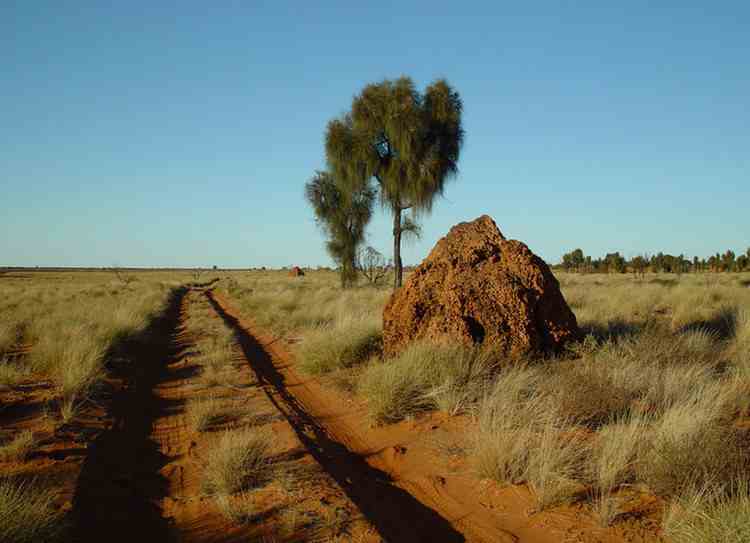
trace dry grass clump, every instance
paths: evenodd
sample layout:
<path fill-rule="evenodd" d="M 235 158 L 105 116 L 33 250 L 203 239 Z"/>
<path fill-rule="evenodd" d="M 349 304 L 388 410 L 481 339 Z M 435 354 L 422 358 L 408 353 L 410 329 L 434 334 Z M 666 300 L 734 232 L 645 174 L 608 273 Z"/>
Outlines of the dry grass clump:
<path fill-rule="evenodd" d="M 596 428 L 613 418 L 627 413 L 639 393 L 612 372 L 612 368 L 598 360 L 587 358 L 582 360 L 565 360 L 548 364 L 546 369 L 545 378 L 541 380 L 539 393 L 545 397 L 550 410 L 556 411 L 559 415 L 592 428 Z"/>
<path fill-rule="evenodd" d="M 11 543 L 29 543 L 61 541 L 65 526 L 62 513 L 55 507 L 56 493 L 49 489 L 44 489 L 31 482 L 5 479 L 0 481 L 0 541 Z"/>
<path fill-rule="evenodd" d="M 380 352 L 382 339 L 381 332 L 381 324 L 375 319 L 361 320 L 338 320 L 335 325 L 324 326 L 310 331 L 306 334 L 297 351 L 300 367 L 306 372 L 312 374 L 322 374 L 360 364 Z"/>
<path fill-rule="evenodd" d="M 746 479 L 737 479 L 726 484 L 710 485 L 691 489 L 682 494 L 666 511 L 664 521 L 664 533 L 675 543 L 738 542 L 750 542 L 750 490 Z"/>
<path fill-rule="evenodd" d="M 742 436 L 733 424 L 733 401 L 734 391 L 726 384 L 718 383 L 709 386 L 672 406 L 651 424 L 643 440 L 643 445 L 636 462 L 636 477 L 658 495 L 679 495 L 690 485 L 701 485 L 732 480 L 737 477 L 750 475 L 748 460 L 750 460 Z"/>
<path fill-rule="evenodd" d="M 224 344 L 219 345 L 214 342 L 199 342 L 198 347 L 201 352 L 194 360 L 200 367 L 201 375 L 201 379 L 207 386 L 217 386 L 225 383 L 227 371 L 235 353 L 231 346 Z"/>
<path fill-rule="evenodd" d="M 534 438 L 545 412 L 545 399 L 537 392 L 541 376 L 537 368 L 519 365 L 503 369 L 494 385 L 476 407 L 477 424 L 473 454 L 480 476 L 509 484 L 518 484 L 527 481 L 528 457 L 531 451 L 530 444 Z"/>
<path fill-rule="evenodd" d="M 441 408 L 455 413 L 470 406 L 481 394 L 488 381 L 495 359 L 492 352 L 484 349 L 453 345 L 422 342 L 414 344 L 396 358 L 382 362 L 374 361 L 366 367 L 359 378 L 358 391 L 367 398 L 369 411 L 374 420 L 379 423 L 394 422 L 424 411 Z"/>
<path fill-rule="evenodd" d="M 731 359 L 738 373 L 745 379 L 750 379 L 750 306 L 737 312 L 734 331 L 735 335 L 733 343 L 731 346 Z"/>
<path fill-rule="evenodd" d="M 575 422 L 552 408 L 540 385 L 546 379 L 539 366 L 519 365 L 504 369 L 499 375 L 493 387 L 477 406 L 478 427 L 475 437 L 473 454 L 479 475 L 508 484 L 528 484 L 533 491 L 540 509 L 569 501 L 585 488 L 587 461 L 591 454 L 588 434 L 576 426 Z"/>
<path fill-rule="evenodd" d="M 207 386 L 216 386 L 225 384 L 227 370 L 236 356 L 235 346 L 236 342 L 231 330 L 217 318 L 207 299 L 202 296 L 195 298 L 187 324 L 187 329 L 195 340 L 194 344 L 197 351 L 192 358 L 193 363 L 200 367 L 201 379 Z M 211 401 L 202 406 L 198 405 L 192 407 L 195 417 L 200 417 L 199 412 L 203 412 L 207 416 L 212 407 Z M 202 424 L 195 419 L 198 426 Z"/>
<path fill-rule="evenodd" d="M 193 430 L 201 432 L 209 429 L 214 426 L 225 423 L 240 417 L 244 413 L 236 406 L 232 405 L 228 405 L 226 399 L 222 399 L 211 395 L 210 397 L 195 399 L 189 401 L 186 408 L 186 414 L 189 425 Z"/>
<path fill-rule="evenodd" d="M 268 480 L 269 456 L 273 437 L 268 433 L 255 429 L 242 430 L 226 431 L 222 434 L 215 445 L 209 450 L 206 467 L 204 471 L 204 489 L 211 494 L 228 496 L 244 490 L 260 486 Z"/>
<path fill-rule="evenodd" d="M 601 524 L 607 526 L 611 524 L 622 511 L 622 500 L 615 492 L 623 487 L 635 481 L 635 464 L 639 453 L 643 448 L 647 430 L 647 421 L 639 415 L 631 415 L 615 420 L 599 429 L 591 446 L 592 458 L 588 463 L 590 471 L 591 493 L 595 511 Z"/>
<path fill-rule="evenodd" d="M 6 353 L 20 341 L 21 337 L 22 321 L 20 322 L 12 317 L 4 315 L 0 315 L 0 355 Z"/>
<path fill-rule="evenodd" d="M 25 365 L 16 360 L 9 357 L 0 357 L 0 386 L 15 386 L 27 379 L 30 373 L 30 369 Z"/>
<path fill-rule="evenodd" d="M 104 375 L 104 359 L 108 345 L 99 338 L 92 335 L 83 327 L 79 327 L 67 333 L 66 342 L 63 346 L 53 342 L 58 338 L 50 335 L 44 336 L 34 347 L 32 358 L 32 364 L 49 372 L 54 382 L 58 385 L 60 393 L 63 398 L 69 398 L 79 394 L 83 394 Z"/>
<path fill-rule="evenodd" d="M 235 496 L 220 494 L 215 497 L 215 502 L 220 512 L 229 520 L 236 524 L 243 524 L 249 522 L 256 510 L 252 494 L 243 492 Z"/>
<path fill-rule="evenodd" d="M 235 352 L 232 344 L 218 344 L 214 342 L 200 342 L 196 345 L 201 353 L 194 358 L 195 363 L 204 367 L 210 366 L 219 367 L 226 366 L 235 356 Z"/>
<path fill-rule="evenodd" d="M 587 462 L 591 454 L 590 445 L 586 434 L 580 432 L 571 421 L 552 414 L 548 414 L 528 445 L 535 448 L 528 456 L 526 471 L 526 481 L 534 493 L 539 511 L 553 506 L 569 502 L 585 489 Z"/>
<path fill-rule="evenodd" d="M 0 460 L 5 461 L 18 460 L 24 460 L 33 449 L 36 443 L 33 432 L 30 430 L 22 430 L 15 437 L 8 442 L 0 446 Z"/>

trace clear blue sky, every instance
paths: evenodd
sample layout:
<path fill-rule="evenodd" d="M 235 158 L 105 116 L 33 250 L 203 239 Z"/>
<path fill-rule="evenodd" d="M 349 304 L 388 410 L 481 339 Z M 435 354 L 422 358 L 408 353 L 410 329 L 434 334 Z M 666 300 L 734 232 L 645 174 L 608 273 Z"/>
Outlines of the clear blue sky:
<path fill-rule="evenodd" d="M 729 248 L 743 252 L 750 244 L 750 8 L 748 2 L 378 2 L 8 2 L 0 3 L 0 265 L 273 266 L 330 263 L 302 194 L 304 181 L 324 165 L 323 133 L 328 120 L 344 112 L 365 83 L 407 74 L 421 87 L 438 77 L 446 77 L 463 96 L 466 137 L 458 177 L 424 223 L 423 240 L 405 248 L 406 263 L 419 262 L 453 223 L 489 213 L 507 236 L 522 240 L 549 262 L 578 245 L 593 256 L 617 249 L 627 256 L 646 251 L 705 255 Z M 390 254 L 389 220 L 381 214 L 370 227 L 370 243 Z"/>

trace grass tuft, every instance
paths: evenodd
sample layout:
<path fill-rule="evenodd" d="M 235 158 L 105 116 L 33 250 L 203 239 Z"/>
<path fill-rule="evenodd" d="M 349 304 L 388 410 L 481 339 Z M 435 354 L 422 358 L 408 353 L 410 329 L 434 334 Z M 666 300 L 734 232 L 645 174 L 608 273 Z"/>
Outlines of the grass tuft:
<path fill-rule="evenodd" d="M 242 415 L 242 411 L 235 406 L 227 405 L 225 401 L 215 397 L 207 397 L 209 398 L 194 399 L 189 402 L 186 408 L 186 413 L 189 424 L 192 429 L 200 432 L 205 431 L 216 425 L 227 422 Z"/>
<path fill-rule="evenodd" d="M 269 453 L 272 439 L 270 434 L 254 429 L 247 430 L 226 431 L 220 437 L 214 447 L 210 449 L 204 474 L 204 489 L 211 494 L 228 496 L 240 491 L 261 486 L 269 479 Z"/>
<path fill-rule="evenodd" d="M 0 541 L 11 543 L 28 543 L 45 542 L 49 543 L 60 540 L 65 527 L 62 513 L 55 507 L 56 493 L 48 489 L 42 489 L 32 482 L 23 482 L 7 480 L 0 480 Z"/>
<path fill-rule="evenodd" d="M 20 461 L 26 459 L 28 455 L 32 450 L 36 443 L 33 432 L 30 430 L 23 430 L 16 435 L 12 440 L 0 447 L 0 460 L 7 461 Z"/>
<path fill-rule="evenodd" d="M 367 366 L 361 375 L 358 387 L 359 392 L 365 396 L 371 416 L 378 423 L 395 422 L 422 412 L 440 408 L 455 413 L 467 408 L 479 399 L 488 383 L 494 363 L 493 352 L 479 348 L 423 342 L 414 344 L 396 358 L 382 362 L 374 362 Z"/>
<path fill-rule="evenodd" d="M 665 534 L 675 543 L 738 542 L 750 542 L 750 490 L 746 479 L 731 481 L 728 485 L 708 485 L 688 490 L 666 510 L 663 523 Z"/>
<path fill-rule="evenodd" d="M 371 321 L 349 321 L 339 322 L 334 326 L 326 326 L 315 329 L 306 334 L 297 351 L 301 369 L 309 374 L 318 375 L 345 368 L 350 368 L 367 360 L 381 351 L 382 336 L 379 323 Z"/>

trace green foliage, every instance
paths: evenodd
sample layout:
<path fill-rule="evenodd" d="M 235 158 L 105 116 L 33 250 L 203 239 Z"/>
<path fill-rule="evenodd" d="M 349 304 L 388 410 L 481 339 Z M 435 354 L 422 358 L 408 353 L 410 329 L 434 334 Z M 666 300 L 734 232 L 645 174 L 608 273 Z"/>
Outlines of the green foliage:
<path fill-rule="evenodd" d="M 342 286 L 346 287 L 352 285 L 356 280 L 356 262 L 358 249 L 364 240 L 366 227 L 371 217 L 375 195 L 373 190 L 366 185 L 352 186 L 343 186 L 328 172 L 318 171 L 306 185 L 305 194 L 308 201 L 313 208 L 318 223 L 328 237 L 326 247 L 329 253 L 340 268 Z"/>
<path fill-rule="evenodd" d="M 574 271 L 592 273 L 623 273 L 627 271 L 642 275 L 647 269 L 655 273 L 675 273 L 711 271 L 716 272 L 741 272 L 750 269 L 750 255 L 741 254 L 737 257 L 733 251 L 729 250 L 722 254 L 718 253 L 704 260 L 695 255 L 691 261 L 682 254 L 676 256 L 660 252 L 653 256 L 639 255 L 627 260 L 617 252 L 606 254 L 604 258 L 594 258 L 585 255 L 581 249 L 576 249 L 563 255 L 560 265 L 565 271 Z"/>
<path fill-rule="evenodd" d="M 579 247 L 569 253 L 563 254 L 562 265 L 566 271 L 570 271 L 572 269 L 579 270 L 584 263 L 584 256 L 583 252 Z"/>
<path fill-rule="evenodd" d="M 336 177 L 351 183 L 350 191 L 360 190 L 370 185 L 373 179 L 377 182 L 381 204 L 394 214 L 394 263 L 396 274 L 395 282 L 398 287 L 401 282 L 400 240 L 403 229 L 402 212 L 410 208 L 414 214 L 430 212 L 436 196 L 442 195 L 446 181 L 457 173 L 457 164 L 463 139 L 463 131 L 461 122 L 462 104 L 458 93 L 444 80 L 438 80 L 427 87 L 424 93 L 417 91 L 412 80 L 407 77 L 367 85 L 353 100 L 351 110 L 342 117 L 331 121 L 327 127 L 326 140 L 326 153 L 328 162 Z"/>

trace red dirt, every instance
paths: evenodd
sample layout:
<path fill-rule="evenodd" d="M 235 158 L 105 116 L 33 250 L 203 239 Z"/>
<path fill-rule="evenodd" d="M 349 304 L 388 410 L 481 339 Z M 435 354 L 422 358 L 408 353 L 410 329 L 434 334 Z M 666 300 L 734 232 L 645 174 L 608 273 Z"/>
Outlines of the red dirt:
<path fill-rule="evenodd" d="M 491 218 L 485 215 L 473 221 L 458 224 L 436 244 L 429 255 L 410 275 L 402 288 L 394 292 L 383 311 L 383 339 L 386 356 L 394 356 L 416 339 L 449 340 L 470 344 L 483 343 L 510 354 L 559 351 L 566 342 L 580 336 L 576 319 L 562 295 L 558 282 L 544 261 L 535 255 L 520 241 L 505 239 Z"/>

